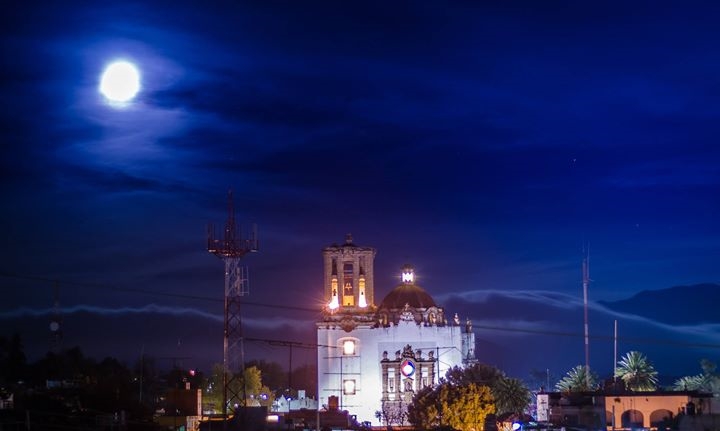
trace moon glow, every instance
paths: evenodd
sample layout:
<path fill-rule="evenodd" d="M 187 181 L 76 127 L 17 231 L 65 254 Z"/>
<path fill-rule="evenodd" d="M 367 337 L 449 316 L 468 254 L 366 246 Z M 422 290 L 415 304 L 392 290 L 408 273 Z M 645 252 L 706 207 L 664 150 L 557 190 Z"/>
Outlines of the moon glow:
<path fill-rule="evenodd" d="M 125 61 L 118 61 L 109 65 L 103 73 L 100 82 L 99 91 L 111 102 L 123 103 L 128 102 L 137 94 L 140 89 L 140 75 L 138 70 L 132 63 Z"/>

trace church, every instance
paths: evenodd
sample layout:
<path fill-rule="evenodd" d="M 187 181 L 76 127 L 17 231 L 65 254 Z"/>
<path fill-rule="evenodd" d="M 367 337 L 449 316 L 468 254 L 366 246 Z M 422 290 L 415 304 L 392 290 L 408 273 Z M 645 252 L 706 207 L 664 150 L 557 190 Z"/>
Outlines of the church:
<path fill-rule="evenodd" d="M 431 295 L 415 283 L 414 269 L 409 264 L 400 269 L 399 283 L 376 306 L 373 263 L 377 251 L 373 248 L 354 245 L 352 235 L 347 235 L 344 244 L 323 248 L 324 274 L 324 303 L 321 319 L 317 322 L 318 386 L 319 409 L 333 409 L 346 410 L 360 422 L 368 421 L 375 425 L 387 424 L 400 425 L 406 421 L 407 406 L 415 393 L 424 387 L 434 385 L 453 366 L 464 366 L 475 362 L 475 340 L 470 321 L 461 322 L 456 313 L 448 319 L 445 310 L 434 301 Z"/>

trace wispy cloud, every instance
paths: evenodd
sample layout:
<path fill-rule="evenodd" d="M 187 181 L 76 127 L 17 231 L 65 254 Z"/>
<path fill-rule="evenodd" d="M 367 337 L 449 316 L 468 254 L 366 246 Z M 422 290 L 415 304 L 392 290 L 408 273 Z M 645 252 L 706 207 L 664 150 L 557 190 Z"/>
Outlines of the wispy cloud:
<path fill-rule="evenodd" d="M 116 308 L 100 307 L 82 304 L 69 307 L 63 307 L 58 310 L 62 315 L 68 315 L 82 313 L 88 313 L 106 317 L 139 314 L 160 314 L 176 316 L 186 316 L 197 317 L 214 321 L 222 322 L 224 316 L 188 307 L 171 307 L 152 304 L 145 305 L 141 307 L 120 307 Z M 41 317 L 52 316 L 56 311 L 52 308 L 48 308 L 36 309 L 23 307 L 17 309 L 0 312 L 0 319 L 12 319 L 26 317 Z"/>
<path fill-rule="evenodd" d="M 58 311 L 64 316 L 85 313 L 93 314 L 99 318 L 108 318 L 132 315 L 162 315 L 176 317 L 191 317 L 198 318 L 213 322 L 224 322 L 224 317 L 220 314 L 212 313 L 189 307 L 174 307 L 151 304 L 138 307 L 120 307 L 116 308 L 102 307 L 81 304 L 69 307 L 63 307 Z M 277 329 L 285 327 L 308 327 L 313 324 L 308 320 L 296 319 L 276 316 L 272 317 L 255 318 L 249 317 L 243 318 L 243 325 L 259 329 Z M 52 317 L 57 311 L 52 308 L 28 308 L 24 307 L 0 312 L 0 320 L 7 319 Z"/>
<path fill-rule="evenodd" d="M 570 319 L 576 319 L 581 313 L 583 302 L 579 297 L 551 291 L 529 291 L 476 290 L 443 295 L 444 302 L 453 303 L 465 310 L 468 315 L 473 317 L 474 328 L 503 331 L 503 336 L 514 333 L 519 336 L 531 334 L 535 332 L 551 335 L 577 335 L 577 331 L 569 330 L 566 321 Z M 678 325 L 666 323 L 632 313 L 616 311 L 604 305 L 590 301 L 587 306 L 593 314 L 595 322 L 618 320 L 625 325 L 629 324 L 657 332 L 676 336 L 680 339 L 690 337 L 695 340 L 702 339 L 712 343 L 720 343 L 720 324 L 712 323 Z M 500 308 L 507 311 L 505 316 L 487 308 L 491 303 L 495 309 Z M 544 316 L 553 316 L 551 321 Z"/>
<path fill-rule="evenodd" d="M 444 301 L 460 300 L 470 303 L 486 303 L 499 298 L 527 301 L 566 309 L 578 307 L 583 302 L 577 297 L 554 291 L 532 290 L 474 290 L 463 292 L 457 292 L 436 296 Z"/>

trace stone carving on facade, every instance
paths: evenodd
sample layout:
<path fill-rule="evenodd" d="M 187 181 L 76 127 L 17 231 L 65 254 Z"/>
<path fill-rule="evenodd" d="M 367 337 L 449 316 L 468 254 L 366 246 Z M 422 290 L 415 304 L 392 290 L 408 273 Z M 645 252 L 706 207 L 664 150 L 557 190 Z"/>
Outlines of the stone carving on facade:
<path fill-rule="evenodd" d="M 350 318 L 344 318 L 340 323 L 340 327 L 346 332 L 350 332 L 356 328 L 357 324 L 357 322 Z"/>
<path fill-rule="evenodd" d="M 414 316 L 412 312 L 408 303 L 406 303 L 400 317 L 400 320 L 403 321 L 409 322 L 414 320 Z"/>
<path fill-rule="evenodd" d="M 405 385 L 405 392 L 413 392 L 413 379 L 409 378 L 407 378 L 406 377 L 404 387 Z"/>
<path fill-rule="evenodd" d="M 386 327 L 389 326 L 388 321 L 388 314 L 385 312 L 382 313 L 381 312 L 378 318 L 378 325 L 382 327 Z"/>
<path fill-rule="evenodd" d="M 402 357 L 405 358 L 415 358 L 415 355 L 413 351 L 411 346 L 408 344 L 403 348 Z"/>

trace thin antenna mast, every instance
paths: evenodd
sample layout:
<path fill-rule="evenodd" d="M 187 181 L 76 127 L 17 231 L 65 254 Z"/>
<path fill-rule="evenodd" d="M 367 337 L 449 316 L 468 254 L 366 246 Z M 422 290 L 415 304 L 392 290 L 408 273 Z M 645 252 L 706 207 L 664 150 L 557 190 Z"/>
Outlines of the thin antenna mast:
<path fill-rule="evenodd" d="M 585 360 L 586 385 L 589 390 L 590 388 L 590 377 L 589 354 L 589 334 L 588 311 L 588 289 L 590 281 L 589 272 L 589 243 L 582 263 L 583 281 L 582 279 L 584 304 L 584 338 Z"/>
<path fill-rule="evenodd" d="M 618 322 L 616 318 L 614 321 L 614 351 L 613 372 L 613 382 L 615 385 L 616 381 L 617 358 L 617 350 L 618 328 Z"/>

